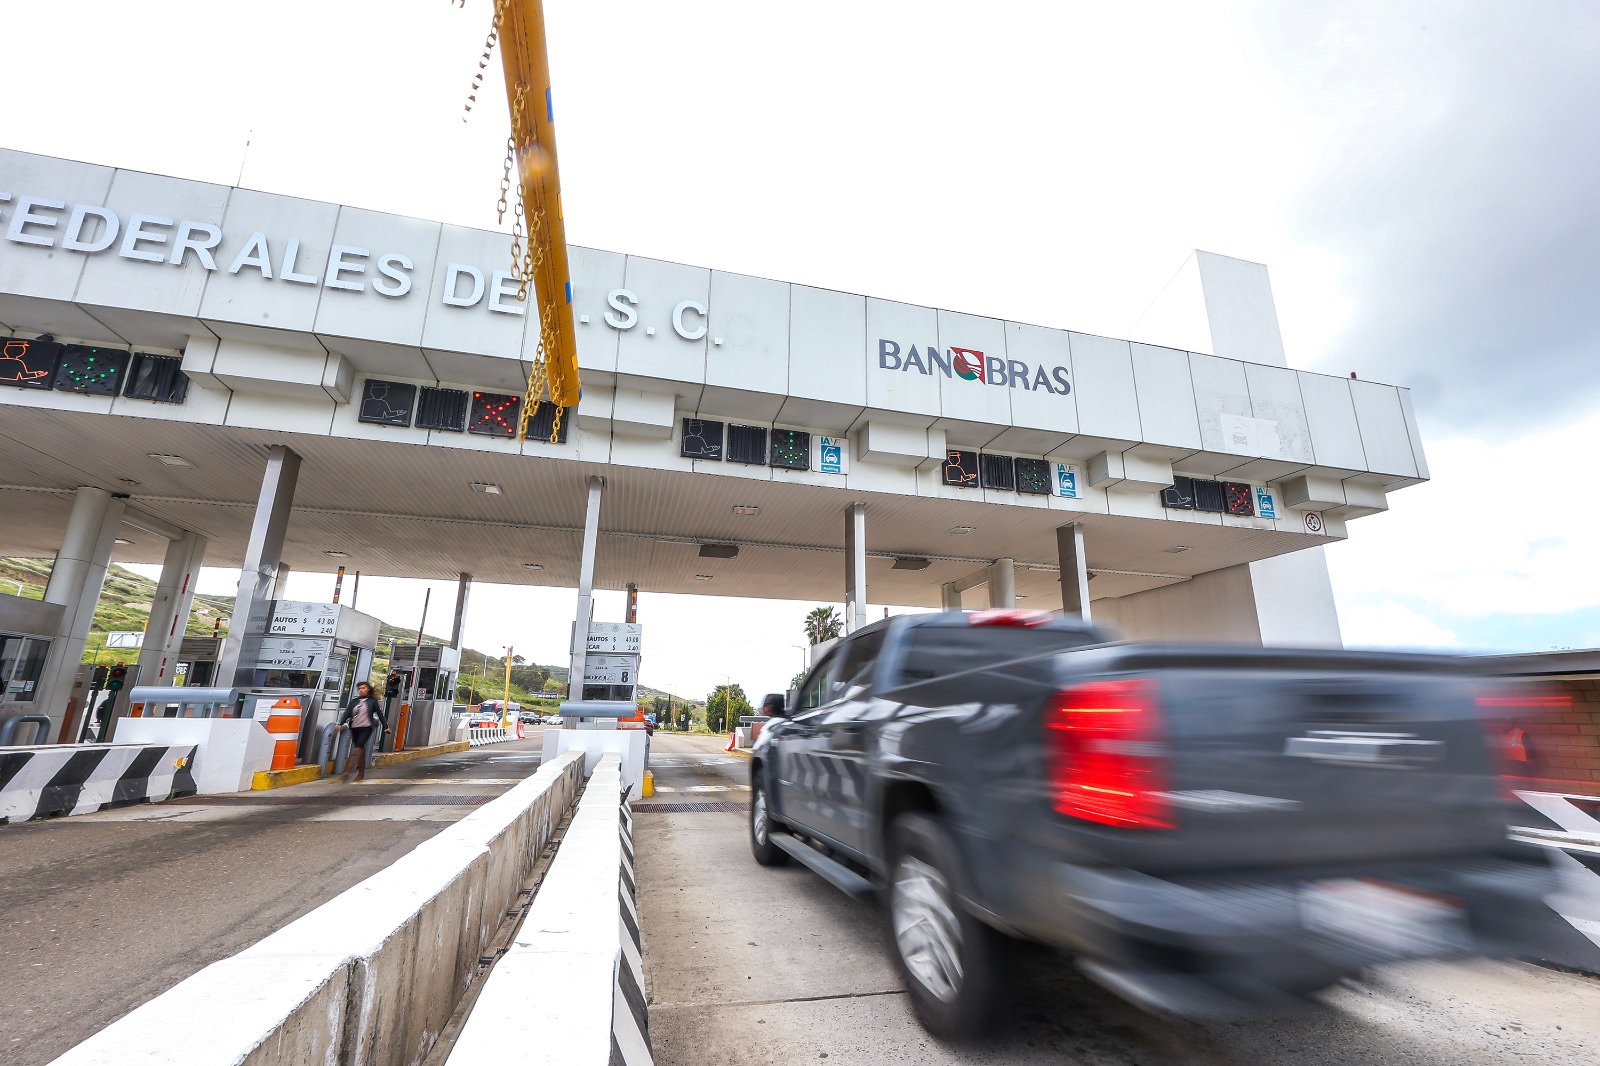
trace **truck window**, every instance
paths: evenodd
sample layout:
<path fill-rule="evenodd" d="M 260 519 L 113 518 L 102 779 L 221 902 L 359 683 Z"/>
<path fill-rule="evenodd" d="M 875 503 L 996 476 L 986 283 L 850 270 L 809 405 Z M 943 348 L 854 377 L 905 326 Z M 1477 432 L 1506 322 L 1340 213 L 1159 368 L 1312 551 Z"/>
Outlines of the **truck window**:
<path fill-rule="evenodd" d="M 805 682 L 798 701 L 797 711 L 802 713 L 815 709 L 823 703 L 828 690 L 828 684 L 839 663 L 839 655 L 836 649 L 826 657 Z"/>
<path fill-rule="evenodd" d="M 938 625 L 916 627 L 910 631 L 898 680 L 901 686 L 959 673 L 989 664 L 1025 658 L 1085 645 L 1097 639 L 1087 634 L 1069 630 Z"/>
<path fill-rule="evenodd" d="M 886 630 L 881 629 L 855 639 L 844 649 L 842 662 L 830 687 L 828 702 L 846 698 L 870 686 L 871 677 L 883 647 Z"/>

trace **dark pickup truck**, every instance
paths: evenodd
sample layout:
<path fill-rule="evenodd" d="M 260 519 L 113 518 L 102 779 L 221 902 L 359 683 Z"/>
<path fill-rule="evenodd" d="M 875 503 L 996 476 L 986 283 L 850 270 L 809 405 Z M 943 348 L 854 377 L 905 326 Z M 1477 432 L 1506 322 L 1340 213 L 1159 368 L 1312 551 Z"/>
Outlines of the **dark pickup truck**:
<path fill-rule="evenodd" d="M 848 892 L 882 894 L 907 990 L 924 1025 L 937 1036 L 972 1037 L 991 1025 L 1001 998 L 1002 954 L 1015 938 L 1067 949 L 1090 976 L 1137 1004 L 1186 1016 L 1234 1014 L 1287 1004 L 1374 965 L 1410 958 L 1513 954 L 1552 883 L 1546 858 L 1506 837 L 1514 800 L 1499 776 L 1500 736 L 1523 712 L 1516 689 L 1491 692 L 1448 657 L 1330 651 L 1115 643 L 1089 624 L 1045 612 L 1000 610 L 897 617 L 845 637 L 811 670 L 784 715 L 769 721 L 752 749 L 750 833 L 755 859 L 766 866 L 798 860 Z"/>

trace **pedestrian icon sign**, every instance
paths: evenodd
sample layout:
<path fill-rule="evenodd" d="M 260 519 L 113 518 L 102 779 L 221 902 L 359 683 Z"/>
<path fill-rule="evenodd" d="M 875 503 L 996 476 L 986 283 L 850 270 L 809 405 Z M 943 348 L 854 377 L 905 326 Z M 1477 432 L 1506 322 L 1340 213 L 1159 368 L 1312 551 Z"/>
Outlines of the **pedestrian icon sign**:
<path fill-rule="evenodd" d="M 1265 488 L 1258 488 L 1256 492 L 1257 500 L 1257 513 L 1259 517 L 1269 519 L 1276 519 L 1275 502 L 1273 497 Z"/>
<path fill-rule="evenodd" d="M 1078 480 L 1078 471 L 1074 466 L 1062 463 L 1055 464 L 1056 472 L 1056 494 L 1061 497 L 1075 499 L 1079 497 Z"/>

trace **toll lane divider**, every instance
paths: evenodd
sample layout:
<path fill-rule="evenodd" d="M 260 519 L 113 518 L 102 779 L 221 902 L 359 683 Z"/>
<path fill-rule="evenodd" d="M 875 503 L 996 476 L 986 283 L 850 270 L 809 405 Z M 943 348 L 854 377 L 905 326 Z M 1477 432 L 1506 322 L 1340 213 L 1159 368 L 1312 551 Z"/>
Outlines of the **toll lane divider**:
<path fill-rule="evenodd" d="M 513 941 L 491 971 L 447 1059 L 448 1066 L 511 1066 L 645 1066 L 652 1064 L 633 872 L 632 821 L 622 784 L 620 754 L 602 754 L 555 857 Z M 559 995 L 534 994 L 534 989 L 559 987 Z"/>
<path fill-rule="evenodd" d="M 469 727 L 468 734 L 470 746 L 475 747 L 517 739 L 511 730 L 501 727 Z"/>
<path fill-rule="evenodd" d="M 583 758 L 576 753 L 546 762 L 534 775 L 415 848 L 393 864 L 236 955 L 206 967 L 56 1059 L 56 1066 L 295 1066 L 312 1063 L 406 1066 L 424 1060 L 479 968 L 479 960 L 582 782 Z"/>
<path fill-rule="evenodd" d="M 193 794 L 197 790 L 192 771 L 197 745 L 105 744 L 81 744 L 0 748 L 0 822 L 24 822 L 44 815 L 81 814 L 142 801 L 163 801 L 176 794 Z"/>

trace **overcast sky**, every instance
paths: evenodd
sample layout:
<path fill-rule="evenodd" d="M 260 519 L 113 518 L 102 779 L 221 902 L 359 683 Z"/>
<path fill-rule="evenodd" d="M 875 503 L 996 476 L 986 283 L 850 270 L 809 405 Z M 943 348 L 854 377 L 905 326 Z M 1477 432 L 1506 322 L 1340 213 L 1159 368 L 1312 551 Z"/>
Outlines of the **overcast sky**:
<path fill-rule="evenodd" d="M 1353 522 L 1351 540 L 1327 553 L 1348 644 L 1529 650 L 1600 644 L 1600 581 L 1593 549 L 1598 508 L 1581 483 L 1596 451 L 1600 373 L 1600 3 L 1568 2 L 1021 3 L 872 2 L 789 4 L 546 0 L 567 232 L 575 243 L 1120 337 L 1195 247 L 1269 264 L 1290 364 L 1413 387 L 1434 482 L 1393 494 L 1391 512 Z M 176 0 L 8 5 L 7 108 L 0 112 L 0 145 L 491 228 L 507 123 L 497 55 L 469 123 L 461 112 L 489 21 L 489 0 L 285 0 L 269 5 Z M 801 604 L 646 596 L 646 682 L 701 695 L 726 672 L 753 693 L 781 687 L 799 666 Z M 513 643 L 539 662 L 562 659 L 573 594 L 479 587 L 466 639 L 481 648 Z M 421 609 L 421 583 L 365 580 L 361 607 L 410 626 Z M 709 612 L 739 636 L 707 650 L 669 637 Z M 325 599 L 332 579 L 296 574 L 290 595 Z M 447 628 L 450 589 L 438 584 L 430 629 Z M 620 597 L 602 599 L 602 617 L 620 617 Z M 232 576 L 215 574 L 206 585 L 231 592 Z"/>

